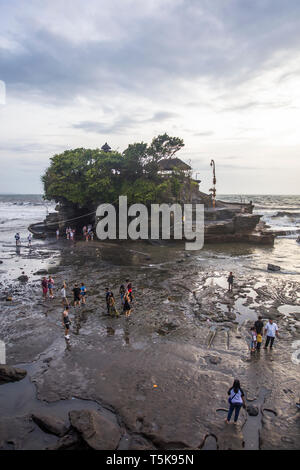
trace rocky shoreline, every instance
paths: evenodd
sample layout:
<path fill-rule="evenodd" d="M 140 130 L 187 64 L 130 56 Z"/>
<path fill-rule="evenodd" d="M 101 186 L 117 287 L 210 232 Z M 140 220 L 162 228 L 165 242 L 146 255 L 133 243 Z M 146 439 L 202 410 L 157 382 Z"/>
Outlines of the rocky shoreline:
<path fill-rule="evenodd" d="M 8 364 L 27 370 L 27 377 L 17 382 L 0 385 L 0 395 L 6 399 L 0 426 L 0 449 L 48 448 L 53 449 L 248 449 L 299 449 L 299 413 L 295 405 L 299 398 L 299 365 L 292 356 L 300 336 L 298 281 L 265 272 L 258 281 L 256 273 L 244 270 L 238 271 L 233 295 L 226 291 L 226 276 L 229 265 L 221 260 L 200 263 L 197 257 L 187 253 L 177 246 L 162 247 L 137 244 L 90 243 L 78 242 L 73 246 L 63 243 L 59 247 L 61 254 L 60 264 L 51 268 L 57 289 L 55 300 L 43 302 L 39 286 L 39 275 L 29 277 L 29 281 L 12 286 L 13 297 L 11 302 L 1 301 L 1 331 L 7 347 Z M 276 319 L 280 330 L 280 338 L 273 352 L 267 351 L 249 356 L 247 331 L 258 314 Z M 75 282 L 85 281 L 88 289 L 87 305 L 71 311 L 72 326 L 70 342 L 64 341 L 59 288 L 64 279 L 70 289 Z M 133 314 L 127 321 L 124 316 L 112 318 L 106 314 L 104 287 L 111 286 L 117 299 L 118 286 L 128 277 L 133 281 L 135 297 Z M 228 405 L 226 392 L 237 375 L 246 393 L 247 409 L 242 411 L 238 427 L 224 424 Z M 20 395 L 28 398 L 23 404 Z M 5 293 L 1 287 L 2 300 Z"/>

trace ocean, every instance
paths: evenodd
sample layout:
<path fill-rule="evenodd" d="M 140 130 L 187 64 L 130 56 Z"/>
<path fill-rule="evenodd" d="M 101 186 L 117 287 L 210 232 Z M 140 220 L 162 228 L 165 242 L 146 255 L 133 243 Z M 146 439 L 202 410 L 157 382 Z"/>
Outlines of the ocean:
<path fill-rule="evenodd" d="M 263 215 L 262 220 L 266 222 L 274 231 L 285 231 L 288 233 L 283 237 L 293 238 L 297 238 L 300 233 L 300 195 L 222 195 L 216 197 L 224 201 L 235 202 L 248 202 L 252 201 L 254 205 L 254 213 L 261 214 Z"/>

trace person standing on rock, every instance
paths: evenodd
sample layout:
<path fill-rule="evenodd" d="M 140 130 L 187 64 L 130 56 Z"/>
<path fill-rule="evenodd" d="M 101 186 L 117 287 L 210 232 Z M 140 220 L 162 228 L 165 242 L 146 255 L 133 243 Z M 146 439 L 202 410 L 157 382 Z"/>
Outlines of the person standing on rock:
<path fill-rule="evenodd" d="M 232 292 L 233 288 L 233 283 L 234 277 L 232 272 L 231 271 L 227 279 L 228 285 L 228 291 L 231 292 Z"/>
<path fill-rule="evenodd" d="M 27 238 L 28 240 L 28 247 L 30 247 L 31 249 L 32 243 L 32 235 L 33 234 L 29 233 Z"/>
<path fill-rule="evenodd" d="M 254 326 L 256 331 L 257 337 L 257 343 L 256 350 L 259 351 L 260 351 L 262 342 L 263 330 L 263 324 L 262 317 L 260 316 L 258 316 L 258 320 L 255 322 Z"/>
<path fill-rule="evenodd" d="M 123 311 L 125 313 L 125 317 L 129 317 L 131 313 L 131 308 L 130 301 L 131 303 L 130 296 L 128 291 L 127 289 L 124 296 L 124 300 Z"/>
<path fill-rule="evenodd" d="M 76 305 L 80 306 L 80 300 L 81 290 L 77 283 L 74 286 L 73 290 L 74 302 L 74 307 L 75 309 Z"/>
<path fill-rule="evenodd" d="M 106 302 L 107 308 L 107 312 L 109 315 L 110 311 L 110 300 L 109 300 L 111 296 L 114 297 L 113 293 L 108 287 L 106 288 L 105 289 Z"/>
<path fill-rule="evenodd" d="M 69 304 L 66 294 L 66 287 L 67 287 L 65 282 L 64 280 L 61 290 L 62 302 L 63 306 L 68 306 Z"/>
<path fill-rule="evenodd" d="M 50 275 L 48 281 L 48 285 L 49 295 L 50 299 L 53 299 L 54 298 L 53 291 L 54 285 L 54 281 L 52 277 Z"/>
<path fill-rule="evenodd" d="M 246 409 L 244 394 L 243 390 L 241 389 L 239 380 L 235 379 L 232 387 L 227 392 L 229 396 L 228 401 L 230 406 L 229 409 L 227 417 L 225 421 L 227 424 L 231 421 L 230 420 L 234 410 L 235 413 L 234 416 L 234 424 L 237 424 L 237 421 L 239 416 L 240 410 L 242 406 Z"/>
<path fill-rule="evenodd" d="M 81 283 L 80 291 L 81 299 L 81 303 L 85 305 L 86 301 L 86 294 L 87 290 L 84 283 Z"/>
<path fill-rule="evenodd" d="M 124 305 L 124 298 L 126 290 L 124 285 L 122 284 L 120 287 L 119 292 L 120 294 L 121 304 Z"/>
<path fill-rule="evenodd" d="M 257 345 L 257 335 L 255 327 L 251 327 L 250 334 L 251 335 L 250 350 L 251 352 L 255 352 Z"/>
<path fill-rule="evenodd" d="M 56 239 L 58 240 L 59 239 L 59 235 L 60 235 L 59 229 L 57 229 L 56 232 Z"/>
<path fill-rule="evenodd" d="M 71 321 L 68 314 L 69 314 L 69 306 L 66 306 L 64 311 L 63 314 L 63 325 L 65 328 L 65 338 L 68 339 L 70 338 L 69 333 L 69 332 Z"/>
<path fill-rule="evenodd" d="M 42 286 L 43 296 L 46 301 L 48 289 L 48 282 L 46 277 L 43 277 L 41 284 Z"/>
<path fill-rule="evenodd" d="M 19 246 L 20 244 L 20 237 L 19 233 L 17 233 L 15 234 L 16 246 Z"/>
<path fill-rule="evenodd" d="M 109 308 L 109 313 L 112 317 L 112 315 L 119 316 L 119 312 L 116 309 L 115 305 L 115 301 L 114 297 L 112 293 L 111 292 L 109 298 L 108 296 Z"/>
<path fill-rule="evenodd" d="M 266 338 L 266 342 L 264 348 L 265 349 L 267 349 L 270 342 L 270 349 L 272 349 L 275 338 L 275 335 L 278 339 L 278 327 L 276 323 L 274 323 L 272 319 L 269 319 L 268 323 L 266 324 L 264 332 L 265 332 Z"/>
<path fill-rule="evenodd" d="M 257 334 L 263 334 L 263 328 L 264 324 L 263 326 L 262 316 L 258 316 L 258 319 L 254 324 L 255 329 Z"/>
<path fill-rule="evenodd" d="M 130 301 L 131 303 L 133 300 L 132 285 L 132 284 L 128 278 L 126 281 L 127 285 L 127 289 Z"/>

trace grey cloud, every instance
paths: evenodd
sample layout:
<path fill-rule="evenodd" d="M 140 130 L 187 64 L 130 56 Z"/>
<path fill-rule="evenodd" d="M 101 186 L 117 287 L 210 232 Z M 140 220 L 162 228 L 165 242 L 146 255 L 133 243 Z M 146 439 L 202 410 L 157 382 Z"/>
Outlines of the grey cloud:
<path fill-rule="evenodd" d="M 111 123 L 105 123 L 97 121 L 90 121 L 88 120 L 73 124 L 72 127 L 76 129 L 80 129 L 84 131 L 89 132 L 111 135 L 109 134 L 123 134 L 132 129 L 137 127 L 142 124 L 148 123 L 152 123 L 163 122 L 168 120 L 177 116 L 177 114 L 165 111 L 157 112 L 150 118 L 142 119 L 138 117 L 134 117 L 127 115 L 122 116 L 116 119 Z"/>
<path fill-rule="evenodd" d="M 166 121 L 166 120 L 178 117 L 178 114 L 170 112 L 165 111 L 161 111 L 154 114 L 153 117 L 148 120 L 143 121 L 146 122 L 159 122 Z"/>
<path fill-rule="evenodd" d="M 52 152 L 60 150 L 65 147 L 61 145 L 40 142 L 36 142 L 20 143 L 20 144 L 13 142 L 8 142 L 0 145 L 0 152 L 4 152 L 25 153 L 25 152 L 30 153 L 42 152 L 44 153 L 48 151 Z"/>
<path fill-rule="evenodd" d="M 246 80 L 263 67 L 267 67 L 269 59 L 277 51 L 285 51 L 298 48 L 300 43 L 300 1 L 291 0 L 287 3 L 279 0 L 207 1 L 186 0 L 169 3 L 159 14 L 158 10 L 155 15 L 135 18 L 134 10 L 129 13 L 126 26 L 120 18 L 120 29 L 127 27 L 125 37 L 118 41 L 108 40 L 74 44 L 70 39 L 38 27 L 38 8 L 36 12 L 36 18 L 26 19 L 19 23 L 18 30 L 11 34 L 12 40 L 23 44 L 21 49 L 11 52 L 4 50 L 0 55 L 0 69 L 9 91 L 34 94 L 36 99 L 56 100 L 57 104 L 70 101 L 78 94 L 97 97 L 104 97 L 119 91 L 133 92 L 146 96 L 152 96 L 164 85 L 175 85 L 178 79 L 193 80 L 205 77 L 215 80 L 216 85 L 224 81 L 233 84 Z M 99 13 L 98 26 L 101 30 L 101 17 Z M 71 22 L 73 12 L 68 12 Z"/>

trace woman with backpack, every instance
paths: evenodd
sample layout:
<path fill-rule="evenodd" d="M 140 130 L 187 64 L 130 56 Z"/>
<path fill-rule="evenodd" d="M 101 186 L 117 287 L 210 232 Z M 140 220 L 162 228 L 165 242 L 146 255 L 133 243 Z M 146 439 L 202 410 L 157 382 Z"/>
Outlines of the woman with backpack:
<path fill-rule="evenodd" d="M 240 386 L 240 384 L 239 380 L 235 379 L 232 387 L 228 390 L 228 394 L 229 396 L 228 401 L 230 406 L 229 408 L 228 415 L 225 421 L 227 424 L 231 421 L 230 420 L 234 410 L 235 411 L 234 420 L 235 425 L 237 422 L 241 407 L 247 408 L 246 407 L 244 393 Z"/>

